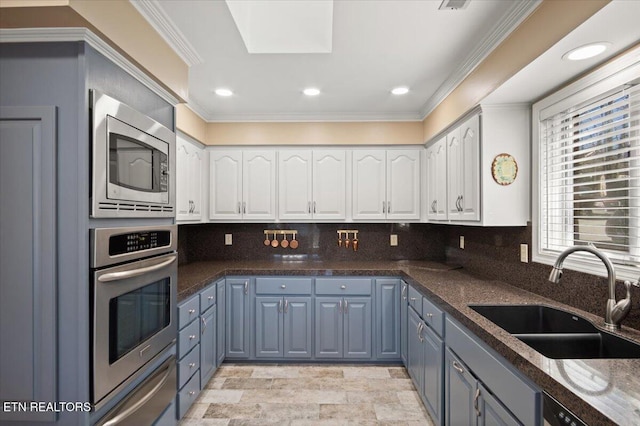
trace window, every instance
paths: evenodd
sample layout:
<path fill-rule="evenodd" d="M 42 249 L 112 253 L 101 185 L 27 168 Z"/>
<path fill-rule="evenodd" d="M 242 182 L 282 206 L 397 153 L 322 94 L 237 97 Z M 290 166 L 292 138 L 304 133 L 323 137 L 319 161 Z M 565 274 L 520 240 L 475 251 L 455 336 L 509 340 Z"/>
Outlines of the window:
<path fill-rule="evenodd" d="M 628 59 L 622 67 L 614 62 L 598 70 L 598 74 L 588 76 L 534 105 L 534 118 L 538 125 L 534 130 L 534 168 L 537 198 L 534 202 L 534 260 L 551 264 L 560 252 L 571 246 L 592 244 L 604 251 L 616 266 L 618 278 L 637 280 L 640 273 L 640 62 L 636 51 L 634 63 L 629 67 Z M 576 255 L 577 260 L 566 263 L 568 267 L 592 273 L 601 273 L 605 269 L 590 254 Z"/>

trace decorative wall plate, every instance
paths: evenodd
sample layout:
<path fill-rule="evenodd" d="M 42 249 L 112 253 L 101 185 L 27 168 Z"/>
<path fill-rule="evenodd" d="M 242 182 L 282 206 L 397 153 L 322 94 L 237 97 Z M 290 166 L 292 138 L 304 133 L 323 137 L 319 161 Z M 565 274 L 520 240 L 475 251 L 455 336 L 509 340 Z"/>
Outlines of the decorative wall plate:
<path fill-rule="evenodd" d="M 500 185 L 506 186 L 514 182 L 517 176 L 518 170 L 518 166 L 515 159 L 512 155 L 505 153 L 501 153 L 496 156 L 492 162 L 491 171 L 494 181 Z"/>

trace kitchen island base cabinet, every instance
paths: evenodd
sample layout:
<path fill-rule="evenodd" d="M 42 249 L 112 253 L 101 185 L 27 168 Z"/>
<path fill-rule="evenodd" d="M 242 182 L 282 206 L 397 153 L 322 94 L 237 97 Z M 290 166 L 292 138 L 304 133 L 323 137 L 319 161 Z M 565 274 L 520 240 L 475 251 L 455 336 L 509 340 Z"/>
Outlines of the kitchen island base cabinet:
<path fill-rule="evenodd" d="M 226 278 L 226 358 L 247 359 L 250 357 L 250 340 L 251 332 L 250 313 L 249 309 L 250 303 L 249 290 L 250 278 Z"/>

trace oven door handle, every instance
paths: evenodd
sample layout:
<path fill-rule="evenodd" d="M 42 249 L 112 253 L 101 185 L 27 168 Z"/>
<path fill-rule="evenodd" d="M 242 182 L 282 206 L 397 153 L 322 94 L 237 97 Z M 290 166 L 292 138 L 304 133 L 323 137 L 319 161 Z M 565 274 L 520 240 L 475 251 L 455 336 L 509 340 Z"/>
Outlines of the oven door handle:
<path fill-rule="evenodd" d="M 163 364 L 167 365 L 166 372 L 159 381 L 145 396 L 141 398 L 115 417 L 106 422 L 101 426 L 111 426 L 116 425 L 121 422 L 139 409 L 160 391 L 170 377 L 170 375 L 175 367 L 175 355 L 173 355 Z"/>
<path fill-rule="evenodd" d="M 176 256 L 174 255 L 165 260 L 156 264 L 149 266 L 141 268 L 130 270 L 118 272 L 107 273 L 98 277 L 98 281 L 103 282 L 108 282 L 127 279 L 142 275 L 147 273 L 161 269 L 171 264 L 176 260 Z"/>

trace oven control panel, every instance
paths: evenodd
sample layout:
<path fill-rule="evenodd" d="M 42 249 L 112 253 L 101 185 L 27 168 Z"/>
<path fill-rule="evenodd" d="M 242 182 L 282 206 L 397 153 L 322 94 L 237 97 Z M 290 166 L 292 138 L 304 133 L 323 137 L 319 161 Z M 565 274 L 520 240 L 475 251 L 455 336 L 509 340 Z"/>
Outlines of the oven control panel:
<path fill-rule="evenodd" d="M 139 252 L 145 250 L 153 249 L 161 247 L 168 247 L 171 243 L 171 232 L 162 230 L 156 231 L 151 230 L 143 232 L 133 232 L 124 234 L 114 235 L 109 238 L 109 255 L 114 256 L 124 254 Z"/>

